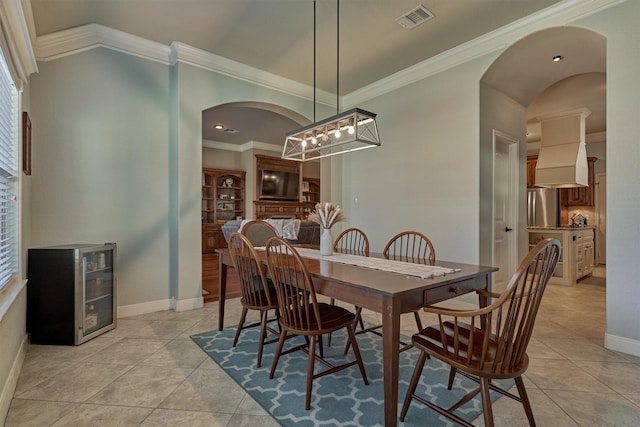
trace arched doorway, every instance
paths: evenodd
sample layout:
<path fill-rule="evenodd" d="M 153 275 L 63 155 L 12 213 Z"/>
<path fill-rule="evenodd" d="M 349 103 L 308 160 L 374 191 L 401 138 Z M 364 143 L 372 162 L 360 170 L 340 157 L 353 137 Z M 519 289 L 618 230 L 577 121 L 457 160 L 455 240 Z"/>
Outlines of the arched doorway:
<path fill-rule="evenodd" d="M 516 42 L 498 57 L 488 69 L 481 80 L 481 152 L 490 154 L 492 147 L 492 133 L 498 131 L 511 134 L 521 141 L 519 165 L 520 167 L 517 204 L 519 210 L 517 227 L 518 259 L 522 259 L 527 251 L 526 208 L 526 179 L 525 166 L 527 151 L 526 142 L 533 123 L 528 123 L 529 115 L 528 109 L 541 93 L 558 82 L 582 74 L 606 72 L 606 38 L 595 32 L 575 27 L 557 27 L 543 30 L 532 34 Z M 481 223 L 494 224 L 494 214 L 490 205 L 495 197 L 492 182 L 481 183 L 480 212 L 482 212 Z M 480 239 L 480 254 L 486 254 L 492 254 L 494 236 L 490 230 L 483 230 Z M 483 154 L 481 168 L 488 176 L 493 177 L 494 162 L 489 159 L 489 154 Z M 486 255 L 481 261 L 494 264 L 495 260 Z M 563 61 L 555 62 L 551 59 L 558 54 L 564 57 Z M 546 111 L 547 115 L 559 111 Z M 548 108 L 558 108 L 557 104 Z"/>

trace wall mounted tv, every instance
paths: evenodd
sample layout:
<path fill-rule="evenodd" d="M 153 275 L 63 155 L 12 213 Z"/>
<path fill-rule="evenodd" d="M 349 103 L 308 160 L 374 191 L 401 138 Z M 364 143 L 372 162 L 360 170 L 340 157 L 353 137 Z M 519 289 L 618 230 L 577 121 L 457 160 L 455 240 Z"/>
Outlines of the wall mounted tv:
<path fill-rule="evenodd" d="M 300 177 L 298 173 L 263 169 L 261 177 L 259 195 L 260 199 L 286 200 L 299 201 L 299 191 Z"/>

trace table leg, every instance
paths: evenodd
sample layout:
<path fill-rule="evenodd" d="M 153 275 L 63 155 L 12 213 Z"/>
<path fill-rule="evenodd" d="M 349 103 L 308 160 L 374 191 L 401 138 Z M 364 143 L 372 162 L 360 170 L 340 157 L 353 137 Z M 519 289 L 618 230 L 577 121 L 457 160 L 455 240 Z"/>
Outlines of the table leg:
<path fill-rule="evenodd" d="M 400 331 L 400 314 L 399 306 L 393 298 L 387 297 L 384 302 L 385 311 L 382 315 L 383 319 L 383 345 L 384 383 L 384 405 L 385 427 L 396 427 L 398 422 L 398 416 L 397 412 L 398 402 L 399 361 Z"/>
<path fill-rule="evenodd" d="M 223 256 L 221 253 L 219 256 L 219 288 L 218 286 L 219 294 L 218 302 L 219 304 L 219 318 L 218 327 L 219 331 L 222 331 L 224 327 L 224 314 L 226 295 L 227 269 L 227 265 L 223 263 Z"/>

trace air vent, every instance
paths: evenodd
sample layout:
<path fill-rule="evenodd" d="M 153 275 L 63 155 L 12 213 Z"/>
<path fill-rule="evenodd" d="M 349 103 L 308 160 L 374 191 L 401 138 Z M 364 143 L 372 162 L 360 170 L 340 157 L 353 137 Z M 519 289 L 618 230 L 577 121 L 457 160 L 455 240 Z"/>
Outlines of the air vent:
<path fill-rule="evenodd" d="M 409 30 L 414 28 L 419 25 L 433 18 L 435 15 L 427 9 L 423 5 L 419 5 L 414 9 L 399 17 L 395 19 L 402 27 Z"/>
<path fill-rule="evenodd" d="M 232 134 L 234 134 L 238 133 L 238 130 L 229 128 L 225 128 L 227 129 L 224 129 L 224 132 Z"/>

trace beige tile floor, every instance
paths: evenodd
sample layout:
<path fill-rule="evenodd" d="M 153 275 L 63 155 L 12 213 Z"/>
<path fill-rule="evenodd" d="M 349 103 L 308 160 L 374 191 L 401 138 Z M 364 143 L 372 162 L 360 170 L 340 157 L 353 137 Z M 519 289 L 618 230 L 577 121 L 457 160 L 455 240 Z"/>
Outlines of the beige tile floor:
<path fill-rule="evenodd" d="M 120 319 L 116 329 L 78 347 L 46 346 L 30 345 L 4 427 L 23 426 L 268 426 L 278 424 L 191 341 L 189 335 L 217 328 L 217 303 L 210 303 L 201 309 L 185 312 L 166 311 Z M 574 287 L 550 286 L 544 298 L 529 351 L 531 362 L 525 377 L 538 426 L 640 426 L 640 358 L 607 350 L 602 346 L 605 327 L 605 289 L 599 271 L 594 277 Z M 521 404 L 502 397 L 493 407 L 497 426 L 518 426 L 527 424 Z M 239 317 L 238 299 L 227 302 L 226 325 L 232 325 Z M 415 327 L 412 316 L 403 316 L 403 327 L 409 335 Z M 375 313 L 366 313 L 370 321 L 375 322 Z"/>

